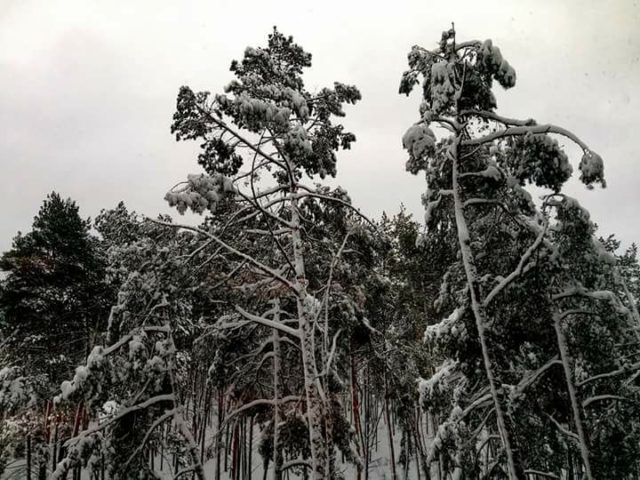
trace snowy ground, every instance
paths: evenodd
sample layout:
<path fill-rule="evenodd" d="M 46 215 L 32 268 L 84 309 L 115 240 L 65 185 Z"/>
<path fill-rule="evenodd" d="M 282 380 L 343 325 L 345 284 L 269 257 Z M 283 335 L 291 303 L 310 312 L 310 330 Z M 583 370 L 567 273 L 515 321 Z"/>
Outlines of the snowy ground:
<path fill-rule="evenodd" d="M 387 480 L 392 478 L 391 467 L 389 460 L 390 456 L 386 425 L 380 421 L 378 428 L 378 442 L 372 452 L 368 478 L 372 480 Z M 25 465 L 24 459 L 20 459 L 9 465 L 0 480 L 14 480 L 26 478 Z M 261 456 L 258 452 L 258 442 L 254 442 L 252 454 L 252 480 L 262 480 L 264 476 L 264 467 Z M 399 480 L 417 480 L 415 462 L 413 458 L 408 472 L 404 472 L 401 466 L 397 464 L 397 472 Z M 164 469 L 160 470 L 160 461 L 158 457 L 155 462 L 157 472 L 161 478 L 171 480 L 174 473 L 170 466 L 170 461 L 162 461 Z M 346 480 L 356 479 L 356 468 L 349 464 L 340 464 L 340 468 Z M 215 458 L 207 461 L 204 466 L 207 480 L 215 479 Z M 400 437 L 397 433 L 394 439 L 394 447 L 396 458 L 400 455 Z M 230 480 L 230 468 L 226 472 L 222 472 L 221 480 Z M 89 471 L 83 470 L 82 475 L 82 480 L 89 480 Z M 259 438 L 260 433 L 257 426 L 253 438 Z M 269 468 L 267 478 L 272 478 L 272 468 Z M 38 479 L 35 470 L 32 475 L 32 479 Z M 298 478 L 290 472 L 289 479 Z M 363 472 L 362 479 L 366 476 Z M 340 460 L 340 454 L 337 459 Z"/>

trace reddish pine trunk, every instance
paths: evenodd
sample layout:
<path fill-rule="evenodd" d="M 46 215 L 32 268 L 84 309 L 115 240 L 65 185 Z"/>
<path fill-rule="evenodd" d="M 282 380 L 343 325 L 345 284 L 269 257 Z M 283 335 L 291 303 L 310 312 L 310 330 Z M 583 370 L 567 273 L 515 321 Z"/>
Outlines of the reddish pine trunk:
<path fill-rule="evenodd" d="M 351 384 L 352 406 L 352 413 L 353 421 L 355 426 L 356 434 L 359 440 L 358 445 L 359 454 L 362 456 L 362 450 L 361 446 L 364 444 L 360 418 L 360 408 L 357 377 L 354 357 L 351 355 Z M 358 464 L 356 474 L 356 479 L 360 480 L 362 471 L 362 467 Z"/>

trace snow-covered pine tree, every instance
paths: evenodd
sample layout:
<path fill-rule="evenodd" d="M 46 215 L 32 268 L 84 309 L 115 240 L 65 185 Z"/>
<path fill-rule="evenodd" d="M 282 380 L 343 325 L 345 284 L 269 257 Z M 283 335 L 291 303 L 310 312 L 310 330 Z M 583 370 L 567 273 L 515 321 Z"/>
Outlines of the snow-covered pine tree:
<path fill-rule="evenodd" d="M 6 372 L 19 370 L 34 395 L 29 407 L 20 410 L 23 418 L 20 443 L 26 445 L 27 470 L 43 480 L 51 463 L 55 463 L 50 446 L 56 435 L 64 433 L 64 425 L 58 425 L 59 416 L 53 417 L 51 400 L 62 380 L 72 374 L 75 365 L 85 357 L 97 339 L 113 296 L 113 291 L 104 281 L 105 274 L 104 253 L 98 239 L 90 234 L 90 220 L 80 218 L 78 205 L 70 199 L 63 199 L 56 191 L 48 195 L 34 219 L 31 231 L 24 234 L 20 233 L 14 238 L 12 248 L 0 257 L 0 268 L 8 274 L 0 281 L 0 337 L 3 351 L 0 360 L 0 365 L 9 368 Z"/>
<path fill-rule="evenodd" d="M 438 461 L 445 475 L 519 479 L 537 475 L 554 479 L 582 475 L 586 478 L 627 478 L 638 466 L 633 456 L 639 444 L 637 428 L 624 428 L 623 421 L 637 412 L 637 365 L 636 310 L 627 298 L 616 296 L 620 284 L 614 260 L 595 239 L 588 213 L 560 191 L 573 170 L 556 137 L 561 135 L 577 144 L 584 151 L 579 166 L 580 180 L 588 186 L 604 182 L 602 159 L 574 134 L 558 126 L 502 117 L 495 113 L 496 101 L 491 89 L 495 80 L 505 89 L 515 86 L 515 72 L 492 41 L 457 42 L 454 29 L 445 31 L 435 51 L 414 46 L 409 55 L 409 69 L 402 77 L 400 92 L 408 95 L 422 78 L 421 118 L 402 138 L 409 155 L 407 169 L 414 174 L 424 170 L 429 187 L 423 198 L 426 210 L 427 241 L 452 225 L 457 233 L 458 258 L 448 266 L 436 305 L 445 319 L 427 328 L 424 341 L 442 359 L 439 368 L 419 386 L 424 404 L 440 425 L 429 447 L 428 464 Z M 538 207 L 524 188 L 529 183 L 549 190 Z"/>
<path fill-rule="evenodd" d="M 63 455 L 51 478 L 65 478 L 70 470 L 85 467 L 94 475 L 108 474 L 110 478 L 158 478 L 154 461 L 172 463 L 165 468 L 177 476 L 192 474 L 204 480 L 200 449 L 195 441 L 187 410 L 193 406 L 188 385 L 189 372 L 198 370 L 191 365 L 191 348 L 194 338 L 201 333 L 194 314 L 195 297 L 206 297 L 206 293 L 199 289 L 199 276 L 194 275 L 193 264 L 184 258 L 194 259 L 192 253 L 197 240 L 192 233 L 171 230 L 152 222 L 141 220 L 121 204 L 116 209 L 104 212 L 97 218 L 97 227 L 110 247 L 108 251 L 108 278 L 119 287 L 117 303 L 111 308 L 105 342 L 93 348 L 84 365 L 78 366 L 73 379 L 63 382 L 55 404 L 62 405 L 70 401 L 81 403 L 86 411 L 87 422 L 60 446 Z M 167 216 L 158 221 L 168 222 Z"/>
<path fill-rule="evenodd" d="M 32 387 L 32 380 L 24 376 L 21 368 L 14 366 L 5 366 L 0 369 L 0 477 L 2 477 L 8 464 L 19 457 L 18 452 L 25 441 L 26 437 L 32 434 L 35 430 L 35 422 L 40 419 L 30 418 L 29 412 L 33 406 L 34 393 Z M 0 341 L 0 360 L 4 361 L 3 354 L 4 341 Z M 31 462 L 26 462 L 27 476 L 31 475 Z M 4 366 L 8 364 L 3 362 Z"/>
<path fill-rule="evenodd" d="M 423 412 L 415 386 L 419 379 L 430 376 L 439 358 L 421 344 L 427 320 L 434 317 L 438 310 L 434 305 L 439 293 L 441 279 L 446 272 L 449 264 L 455 259 L 455 231 L 451 228 L 441 224 L 438 232 L 432 231 L 427 243 L 421 233 L 422 227 L 403 208 L 391 220 L 383 217 L 381 229 L 388 240 L 387 251 L 382 254 L 383 272 L 388 279 L 386 295 L 375 288 L 369 293 L 381 302 L 377 307 L 384 321 L 375 326 L 384 333 L 384 347 L 377 361 L 382 363 L 386 372 L 387 395 L 403 440 L 398 456 L 404 469 L 411 468 L 411 462 L 415 461 L 419 476 L 421 470 L 428 476 L 426 457 L 429 436 L 434 436 L 432 413 Z"/>
<path fill-rule="evenodd" d="M 237 238 L 229 237 L 226 228 L 216 233 L 211 229 L 182 226 L 198 233 L 215 248 L 220 248 L 242 268 L 253 273 L 253 283 L 260 281 L 262 288 L 276 294 L 284 308 L 287 303 L 294 323 L 273 320 L 272 309 L 264 307 L 256 314 L 236 305 L 236 316 L 222 321 L 251 323 L 278 330 L 280 336 L 292 341 L 299 347 L 304 388 L 304 416 L 309 438 L 310 460 L 293 459 L 291 465 L 310 469 L 313 479 L 332 478 L 333 444 L 328 379 L 335 350 L 323 351 L 316 332 L 325 337 L 329 334 L 320 318 L 323 308 L 321 297 L 311 288 L 320 281 L 309 276 L 307 257 L 312 236 L 308 232 L 311 227 L 303 213 L 302 203 L 309 199 L 352 208 L 344 191 L 305 186 L 301 181 L 303 176 L 323 178 L 336 175 L 336 151 L 350 147 L 356 137 L 334 122 L 332 118 L 344 116 L 343 105 L 356 103 L 361 96 L 355 87 L 337 83 L 312 94 L 303 87 L 302 71 L 311 65 L 311 56 L 295 43 L 274 29 L 265 48 L 247 48 L 241 62 L 233 62 L 231 68 L 236 77 L 226 88 L 226 93 L 212 97 L 206 92 L 195 93 L 186 86 L 180 90 L 172 129 L 178 139 L 196 139 L 202 142 L 202 151 L 198 160 L 208 174 L 189 176 L 188 181 L 167 194 L 167 200 L 181 212 L 189 208 L 198 213 L 209 211 L 215 215 L 220 199 L 232 197 L 240 206 L 232 217 L 223 219 L 226 226 L 242 226 L 258 217 L 264 224 L 263 228 L 245 228 L 243 235 L 254 238 L 267 237 L 275 253 L 269 258 L 257 258 L 237 247 Z M 339 332 L 328 343 L 335 346 Z"/>
<path fill-rule="evenodd" d="M 0 328 L 6 339 L 4 348 L 8 363 L 21 365 L 27 374 L 37 374 L 43 377 L 38 387 L 40 398 L 47 399 L 73 370 L 78 361 L 86 356 L 101 326 L 98 321 L 107 311 L 112 295 L 104 283 L 104 263 L 97 239 L 90 235 L 90 220 L 80 218 L 78 205 L 70 199 L 64 199 L 55 191 L 47 196 L 33 222 L 32 230 L 26 234 L 18 233 L 10 250 L 1 255 L 0 266 L 7 274 L 0 288 L 0 308 L 3 318 Z"/>

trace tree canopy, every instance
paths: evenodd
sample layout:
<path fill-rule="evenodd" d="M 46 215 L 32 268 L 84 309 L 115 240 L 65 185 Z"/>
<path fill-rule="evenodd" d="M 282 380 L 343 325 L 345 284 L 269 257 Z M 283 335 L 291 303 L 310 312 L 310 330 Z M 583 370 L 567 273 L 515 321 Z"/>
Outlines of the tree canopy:
<path fill-rule="evenodd" d="M 362 97 L 355 86 L 339 83 L 312 91 L 303 82 L 313 57 L 275 27 L 263 47 L 248 47 L 230 66 L 232 79 L 218 95 L 180 86 L 170 130 L 178 141 L 197 141 L 199 170 L 169 190 L 164 199 L 181 215 L 189 211 L 200 215 L 195 223 L 180 223 L 168 215 L 144 217 L 123 203 L 101 212 L 93 222 L 81 218 L 77 204 L 53 192 L 45 200 L 28 234 L 19 233 L 0 263 L 0 381 L 0 476 L 13 464 L 42 479 L 134 479 L 180 478 L 247 480 L 251 478 L 390 479 L 637 479 L 640 466 L 640 317 L 635 299 L 640 295 L 640 268 L 635 244 L 623 252 L 616 236 L 600 238 L 588 211 L 563 188 L 575 171 L 586 188 L 605 187 L 603 159 L 567 128 L 499 115 L 494 87 L 515 88 L 516 72 L 493 41 L 458 41 L 454 28 L 444 31 L 435 49 L 413 46 L 398 92 L 408 96 L 419 86 L 418 117 L 399 142 L 407 152 L 406 171 L 425 176 L 424 220 L 417 221 L 403 208 L 374 220 L 363 215 L 346 190 L 325 181 L 338 175 L 339 154 L 357 140 L 340 122 Z M 576 160 L 566 153 L 559 139 L 575 143 L 583 154 Z"/>

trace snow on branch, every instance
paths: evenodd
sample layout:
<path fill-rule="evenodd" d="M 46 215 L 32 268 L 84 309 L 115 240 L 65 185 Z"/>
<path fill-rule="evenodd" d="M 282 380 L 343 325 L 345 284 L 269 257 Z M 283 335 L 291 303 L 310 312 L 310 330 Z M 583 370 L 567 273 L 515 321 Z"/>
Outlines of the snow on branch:
<path fill-rule="evenodd" d="M 533 384 L 544 372 L 550 368 L 555 365 L 562 365 L 562 363 L 557 357 L 557 356 L 538 369 L 523 377 L 519 383 L 517 387 L 518 390 L 521 394 L 524 390 L 524 389 Z"/>
<path fill-rule="evenodd" d="M 268 217 L 271 218 L 286 228 L 291 228 L 291 224 L 287 221 L 281 217 L 266 209 L 278 203 L 283 203 L 290 199 L 287 197 L 280 197 L 271 200 L 264 205 L 258 200 L 253 196 L 248 195 L 241 192 L 237 193 L 245 200 L 258 209 L 259 212 Z"/>
<path fill-rule="evenodd" d="M 561 300 L 561 299 L 573 296 L 578 296 L 609 302 L 614 309 L 620 314 L 630 316 L 631 314 L 630 310 L 626 307 L 614 292 L 607 290 L 598 290 L 590 291 L 579 285 L 579 286 L 572 287 L 552 296 L 552 300 Z"/>
<path fill-rule="evenodd" d="M 530 119 L 522 120 L 509 118 L 501 116 L 493 112 L 484 110 L 462 110 L 460 113 L 461 116 L 478 116 L 487 119 L 495 121 L 503 124 L 507 126 L 517 126 L 521 127 L 530 126 L 535 126 L 536 124 L 535 119 Z"/>
<path fill-rule="evenodd" d="M 561 478 L 558 476 L 550 472 L 543 472 L 538 470 L 532 469 L 528 469 L 524 471 L 525 475 L 529 475 L 540 476 L 547 478 L 559 480 Z"/>
<path fill-rule="evenodd" d="M 284 324 L 264 317 L 252 314 L 243 309 L 239 306 L 234 307 L 238 313 L 248 320 L 252 322 L 260 324 L 267 327 L 276 329 L 282 332 L 292 336 L 296 338 L 301 338 L 301 335 L 298 329 L 295 329 Z"/>
<path fill-rule="evenodd" d="M 542 245 L 542 241 L 547 230 L 547 226 L 546 222 L 545 225 L 531 246 L 526 251 L 521 258 L 515 270 L 513 271 L 489 292 L 483 303 L 485 307 L 503 290 L 519 276 L 523 273 L 525 266 L 535 251 Z"/>
<path fill-rule="evenodd" d="M 277 159 L 265 152 L 258 146 L 255 145 L 239 133 L 230 127 L 222 120 L 213 115 L 208 111 L 199 106 L 200 113 L 201 113 L 223 130 L 228 132 L 240 142 L 248 148 L 252 150 L 266 160 L 289 172 L 290 172 L 286 162 L 283 162 Z"/>
<path fill-rule="evenodd" d="M 503 129 L 481 137 L 461 141 L 463 146 L 470 146 L 488 143 L 503 138 L 517 136 L 523 136 L 529 133 L 534 134 L 557 134 L 567 137 L 578 145 L 586 152 L 590 151 L 589 147 L 578 137 L 567 129 L 549 124 L 544 125 L 526 126 L 516 126 Z"/>
<path fill-rule="evenodd" d="M 195 472 L 196 471 L 196 467 L 195 466 L 191 466 L 180 470 L 173 476 L 173 480 L 177 480 L 181 477 L 189 473 Z"/>
<path fill-rule="evenodd" d="M 606 394 L 590 397 L 582 402 L 583 409 L 595 402 L 603 401 L 607 400 L 611 400 L 630 401 L 626 398 L 621 396 L 615 395 Z"/>
<path fill-rule="evenodd" d="M 80 441 L 84 438 L 103 430 L 110 425 L 133 412 L 143 410 L 154 404 L 167 401 L 175 402 L 175 396 L 172 394 L 163 394 L 152 397 L 145 401 L 135 405 L 121 409 L 118 414 L 108 419 L 104 422 L 92 428 L 85 430 L 78 435 L 67 440 L 64 444 L 66 448 Z"/>
<path fill-rule="evenodd" d="M 604 378 L 608 378 L 620 375 L 634 371 L 640 369 L 640 361 L 632 365 L 623 367 L 619 369 L 604 373 L 598 374 L 588 378 L 576 383 L 576 386 L 579 387 L 583 386 L 588 383 L 599 380 Z"/>
<path fill-rule="evenodd" d="M 301 467 L 312 468 L 312 464 L 309 461 L 305 460 L 297 459 L 299 460 L 295 460 L 289 461 L 283 464 L 280 469 L 280 472 L 284 472 L 290 468 L 297 467 Z"/>
<path fill-rule="evenodd" d="M 312 189 L 301 184 L 297 186 L 307 193 L 299 193 L 298 196 L 301 197 L 311 197 L 320 199 L 332 202 L 337 203 L 350 209 L 351 210 L 377 230 L 377 227 L 374 222 L 373 222 L 357 208 L 348 202 L 339 198 L 327 195 L 321 194 Z"/>
<path fill-rule="evenodd" d="M 176 412 L 175 408 L 165 412 L 165 413 L 156 419 L 148 429 L 145 435 L 138 445 L 134 451 L 125 462 L 122 468 L 123 471 L 126 471 L 127 467 L 136 456 L 141 453 L 142 450 L 148 441 L 149 438 L 156 428 L 161 425 L 166 421 L 173 417 Z"/>
<path fill-rule="evenodd" d="M 547 415 L 547 416 L 561 433 L 570 438 L 576 442 L 579 443 L 580 439 L 579 441 L 578 435 L 565 428 L 553 418 L 554 417 L 548 414 Z"/>
<path fill-rule="evenodd" d="M 270 275 L 285 285 L 295 293 L 298 294 L 298 288 L 287 279 L 271 268 L 265 265 L 253 257 L 245 253 L 240 251 L 228 244 L 212 233 L 193 226 L 183 224 L 171 223 L 149 218 L 148 220 L 156 224 L 179 229 L 186 229 L 200 234 L 212 239 L 221 246 L 231 253 L 244 259 L 255 266 L 262 271 Z"/>
<path fill-rule="evenodd" d="M 294 394 L 276 399 L 256 399 L 241 406 L 228 414 L 220 424 L 213 437 L 217 442 L 217 438 L 221 435 L 225 428 L 230 422 L 232 420 L 239 415 L 248 410 L 258 406 L 274 406 L 277 404 L 282 404 L 296 402 L 300 402 L 303 398 Z"/>

